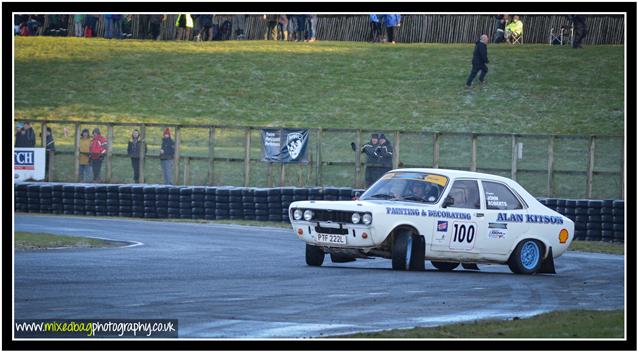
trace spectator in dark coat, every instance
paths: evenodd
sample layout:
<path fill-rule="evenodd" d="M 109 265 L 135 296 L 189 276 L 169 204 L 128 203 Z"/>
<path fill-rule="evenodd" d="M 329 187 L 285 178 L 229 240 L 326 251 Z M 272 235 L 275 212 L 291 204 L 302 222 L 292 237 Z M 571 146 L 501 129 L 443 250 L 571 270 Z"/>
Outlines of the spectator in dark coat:
<path fill-rule="evenodd" d="M 16 136 L 15 147 L 30 148 L 34 148 L 36 140 L 35 133 L 29 123 L 28 121 L 23 123 L 19 123 L 15 126 L 17 126 Z"/>
<path fill-rule="evenodd" d="M 165 184 L 172 184 L 173 161 L 175 153 L 175 142 L 171 139 L 170 128 L 165 128 L 163 135 L 162 143 L 160 151 L 160 160 Z"/>
<path fill-rule="evenodd" d="M 147 148 L 143 140 L 140 140 L 139 130 L 135 129 L 132 133 L 132 139 L 128 142 L 127 153 L 130 158 L 132 163 L 134 183 L 139 183 L 139 179 L 140 159 L 142 147 L 143 146 L 145 155 Z"/>
<path fill-rule="evenodd" d="M 150 28 L 151 34 L 153 40 L 159 40 L 160 32 L 161 28 L 161 24 L 165 17 L 164 15 L 151 15 L 149 20 L 150 24 Z"/>
<path fill-rule="evenodd" d="M 277 34 L 279 16 L 277 15 L 263 15 L 263 20 L 265 20 L 267 25 L 267 29 L 265 35 L 265 40 L 277 40 L 278 32 Z"/>
<path fill-rule="evenodd" d="M 362 146 L 360 152 L 366 154 L 367 158 L 365 176 L 366 188 L 370 186 L 386 172 L 392 168 L 392 161 L 393 149 L 389 141 L 387 141 L 383 133 L 380 134 L 374 133 L 371 137 L 370 141 Z M 351 145 L 354 151 L 356 146 L 353 142 Z"/>
<path fill-rule="evenodd" d="M 569 18 L 573 25 L 574 31 L 574 38 L 572 44 L 572 48 L 582 48 L 582 41 L 585 37 L 587 33 L 587 28 L 585 20 L 585 16 L 579 15 L 570 15 Z"/>
<path fill-rule="evenodd" d="M 480 84 L 483 84 L 486 75 L 488 71 L 487 63 L 489 63 L 487 52 L 487 44 L 489 40 L 487 34 L 482 34 L 480 40 L 476 42 L 473 54 L 472 63 L 472 69 L 466 83 L 466 88 L 471 88 L 474 79 L 479 71 L 481 71 L 479 78 Z"/>

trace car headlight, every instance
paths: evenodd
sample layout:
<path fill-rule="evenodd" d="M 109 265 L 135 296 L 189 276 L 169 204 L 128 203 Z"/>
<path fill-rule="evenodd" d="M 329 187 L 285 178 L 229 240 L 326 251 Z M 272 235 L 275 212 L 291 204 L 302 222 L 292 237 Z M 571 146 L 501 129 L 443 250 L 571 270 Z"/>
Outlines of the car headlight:
<path fill-rule="evenodd" d="M 353 224 L 358 224 L 360 222 L 361 218 L 360 214 L 355 212 L 355 213 L 352 214 L 351 220 Z"/>
<path fill-rule="evenodd" d="M 372 215 L 368 213 L 367 213 L 363 215 L 363 219 L 362 219 L 364 224 L 367 225 L 371 224 L 372 220 Z"/>
<path fill-rule="evenodd" d="M 313 218 L 314 214 L 311 210 L 305 210 L 303 214 L 303 216 L 306 221 L 310 221 Z"/>
<path fill-rule="evenodd" d="M 300 220 L 302 218 L 303 214 L 302 210 L 298 209 L 295 209 L 293 213 L 293 216 L 295 220 Z"/>

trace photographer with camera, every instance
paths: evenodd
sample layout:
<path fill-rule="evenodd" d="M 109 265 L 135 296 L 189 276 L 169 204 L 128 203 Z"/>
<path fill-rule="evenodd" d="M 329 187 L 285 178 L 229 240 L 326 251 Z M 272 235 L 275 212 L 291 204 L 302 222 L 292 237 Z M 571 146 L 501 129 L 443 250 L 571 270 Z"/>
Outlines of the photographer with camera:
<path fill-rule="evenodd" d="M 386 172 L 392 169 L 392 159 L 393 149 L 391 144 L 385 137 L 383 133 L 373 133 L 369 142 L 363 145 L 360 152 L 366 154 L 367 158 L 365 176 L 366 189 L 377 180 Z M 355 143 L 351 143 L 352 150 L 356 152 L 356 147 Z"/>

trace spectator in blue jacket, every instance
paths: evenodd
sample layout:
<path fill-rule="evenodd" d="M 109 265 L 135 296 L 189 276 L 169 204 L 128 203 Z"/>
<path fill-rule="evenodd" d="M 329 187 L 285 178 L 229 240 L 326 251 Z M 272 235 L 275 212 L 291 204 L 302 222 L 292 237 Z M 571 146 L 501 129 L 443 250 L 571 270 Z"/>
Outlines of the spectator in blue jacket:
<path fill-rule="evenodd" d="M 112 18 L 113 15 L 109 14 L 105 14 L 104 16 L 103 14 L 104 26 L 104 38 L 111 39 L 113 35 L 112 34 L 113 23 Z"/>
<path fill-rule="evenodd" d="M 393 43 L 391 44 L 396 44 L 395 37 L 395 31 L 400 27 L 401 21 L 401 15 L 399 14 L 392 14 L 388 15 L 384 15 L 384 22 L 386 26 L 387 30 L 388 43 L 389 42 Z"/>
<path fill-rule="evenodd" d="M 381 25 L 379 17 L 375 14 L 369 14 L 370 20 L 371 38 L 370 42 L 378 42 L 380 41 L 381 33 Z"/>

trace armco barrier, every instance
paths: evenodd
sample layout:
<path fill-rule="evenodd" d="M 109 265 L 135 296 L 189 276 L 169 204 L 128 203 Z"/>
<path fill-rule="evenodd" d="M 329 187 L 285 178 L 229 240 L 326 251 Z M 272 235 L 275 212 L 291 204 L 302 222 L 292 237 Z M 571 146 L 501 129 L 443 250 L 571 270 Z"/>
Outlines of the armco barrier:
<path fill-rule="evenodd" d="M 222 186 L 175 186 L 157 185 L 69 184 L 32 182 L 15 184 L 15 212 L 22 212 L 76 215 L 182 219 L 283 221 L 289 222 L 287 210 L 292 202 L 302 200 L 349 200 L 365 190 L 359 189 L 326 187 L 300 188 L 292 187 L 270 188 L 257 188 Z M 600 200 L 537 198 L 541 203 L 575 221 L 575 239 L 591 241 L 624 242 L 624 200 Z"/>

